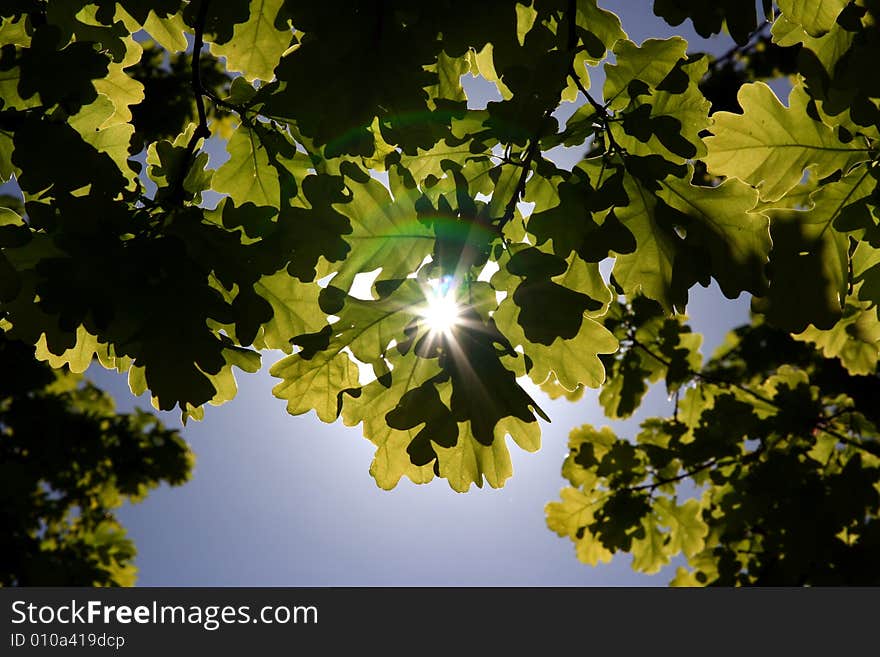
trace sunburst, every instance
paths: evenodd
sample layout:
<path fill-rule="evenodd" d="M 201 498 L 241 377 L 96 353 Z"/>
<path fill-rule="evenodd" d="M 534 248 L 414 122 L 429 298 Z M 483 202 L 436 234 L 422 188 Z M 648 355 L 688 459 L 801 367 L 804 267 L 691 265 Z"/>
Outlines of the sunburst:
<path fill-rule="evenodd" d="M 461 320 L 462 307 L 456 297 L 456 291 L 453 285 L 452 277 L 447 276 L 430 281 L 425 289 L 426 302 L 419 313 L 424 323 L 432 334 L 449 336 Z"/>

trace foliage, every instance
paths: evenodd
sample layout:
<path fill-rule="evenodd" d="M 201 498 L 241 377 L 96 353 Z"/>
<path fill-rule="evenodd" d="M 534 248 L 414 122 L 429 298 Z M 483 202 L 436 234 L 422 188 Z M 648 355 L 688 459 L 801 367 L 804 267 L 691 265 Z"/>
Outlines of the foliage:
<path fill-rule="evenodd" d="M 681 553 L 689 567 L 679 566 L 673 585 L 787 585 L 867 584 L 880 582 L 880 566 L 875 558 L 880 544 L 880 416 L 874 402 L 880 394 L 878 377 L 853 375 L 836 358 L 823 358 L 815 349 L 759 321 L 731 332 L 725 343 L 704 366 L 699 367 L 698 340 L 681 321 L 666 318 L 657 304 L 637 297 L 632 305 L 618 305 L 605 322 L 620 337 L 622 346 L 610 365 L 605 408 L 609 417 L 627 416 L 638 403 L 647 381 L 663 377 L 676 398 L 673 417 L 645 419 L 633 440 L 617 438 L 611 430 L 584 426 L 572 431 L 563 473 L 572 485 L 561 492 L 561 500 L 547 505 L 548 526 L 575 543 L 578 559 L 591 564 L 609 560 L 616 551 L 631 552 L 635 570 L 653 574 Z"/>
<path fill-rule="evenodd" d="M 4 373 L 15 373 L 0 380 L 0 515 L 4 529 L 0 541 L 0 585 L 73 585 L 86 586 L 133 585 L 136 574 L 134 545 L 112 512 L 125 501 L 137 501 L 162 482 L 177 486 L 188 480 L 194 458 L 177 431 L 164 428 L 154 415 L 138 410 L 130 414 L 116 414 L 112 398 L 79 375 L 38 362 L 34 357 L 34 348 L 0 334 L 0 364 Z"/>
<path fill-rule="evenodd" d="M 151 391 L 156 406 L 194 417 L 236 395 L 234 368 L 255 372 L 265 350 L 287 352 L 270 370 L 289 411 L 360 426 L 377 449 L 371 471 L 381 487 L 444 477 L 455 490 L 502 485 L 512 472 L 506 436 L 528 451 L 539 448 L 541 410 L 519 383 L 522 376 L 561 395 L 600 386 L 604 406 L 612 415 L 632 412 L 647 383 L 665 376 L 674 390 L 698 367 L 689 352 L 697 341 L 677 328 L 692 286 L 715 281 L 729 299 L 747 293 L 767 323 L 816 345 L 853 373 L 876 375 L 878 344 L 878 168 L 877 6 L 874 0 L 765 2 L 656 0 L 653 11 L 675 26 L 687 20 L 704 36 L 728 30 L 738 45 L 722 58 L 690 53 L 682 37 L 631 42 L 616 16 L 591 0 L 534 0 L 530 2 L 352 2 L 71 0 L 63 3 L 17 0 L 0 10 L 0 177 L 18 182 L 25 212 L 0 214 L 0 323 L 10 336 L 36 346 L 37 358 L 81 372 L 92 360 L 127 373 L 133 392 Z M 668 323 L 654 328 L 669 369 L 619 346 L 617 295 L 631 306 L 652 302 Z M 174 115 L 192 118 L 176 129 L 149 111 L 159 85 L 148 70 L 161 60 L 158 47 L 170 55 L 157 77 L 168 82 Z M 471 109 L 460 80 L 471 73 L 495 85 L 502 99 Z M 434 329 L 426 319 L 437 294 L 458 304 L 458 321 L 447 332 Z M 760 79 L 779 72 L 791 75 L 792 92 L 785 103 Z M 576 147 L 585 154 L 569 171 L 552 162 L 552 148 Z M 224 143 L 229 160 L 209 168 L 208 141 Z M 695 525 L 693 504 L 658 515 Z M 563 102 L 580 103 L 567 122 L 557 119 Z M 632 536 L 624 532 L 607 545 L 625 550 Z M 679 536 L 670 543 L 696 550 L 697 539 Z M 601 65 L 605 76 L 600 90 L 589 84 Z M 614 512 L 630 518 L 641 508 L 623 506 Z M 183 93 L 188 59 L 190 104 Z M 613 259 L 610 277 L 598 265 Z"/>

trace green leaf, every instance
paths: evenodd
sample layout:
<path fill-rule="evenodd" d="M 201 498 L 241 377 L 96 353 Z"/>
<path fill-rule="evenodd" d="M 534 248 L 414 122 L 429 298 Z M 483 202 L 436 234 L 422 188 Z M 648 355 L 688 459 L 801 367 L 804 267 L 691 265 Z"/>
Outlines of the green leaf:
<path fill-rule="evenodd" d="M 699 84 L 707 72 L 708 59 L 704 57 L 688 63 L 679 62 L 658 87 L 646 86 L 639 90 L 645 93 L 634 98 L 629 109 L 622 113 L 622 122 L 611 124 L 611 130 L 618 144 L 630 154 L 646 157 L 659 153 L 666 160 L 680 164 L 706 155 L 706 149 L 700 134 L 711 127 L 709 115 L 710 103 L 699 89 Z M 672 90 L 663 87 L 666 81 L 683 75 L 687 81 L 684 88 L 668 83 Z M 676 79 L 675 85 L 680 85 L 682 81 Z"/>
<path fill-rule="evenodd" d="M 681 552 L 690 559 L 703 550 L 709 529 L 701 516 L 702 512 L 701 504 L 696 499 L 690 499 L 678 506 L 673 499 L 662 497 L 656 501 L 655 506 L 658 521 L 670 530 L 667 550 L 673 555 Z"/>
<path fill-rule="evenodd" d="M 119 122 L 117 105 L 108 97 L 100 93 L 94 102 L 84 107 L 75 115 L 69 119 L 69 125 L 80 134 L 84 142 L 92 146 L 96 150 L 109 156 L 128 181 L 128 188 L 134 188 L 136 173 L 128 166 L 128 146 L 135 129 L 130 123 Z"/>
<path fill-rule="evenodd" d="M 832 129 L 811 117 L 807 111 L 808 96 L 802 87 L 794 87 L 789 98 L 789 107 L 783 106 L 769 86 L 761 82 L 742 85 L 737 98 L 744 111 L 741 115 L 718 111 L 714 116 L 713 137 L 706 138 L 708 153 L 705 158 L 709 171 L 715 175 L 737 177 L 757 187 L 763 200 L 776 202 L 800 182 L 807 167 L 815 175 L 822 178 L 838 171 L 846 171 L 855 163 L 868 159 L 867 149 L 854 142 L 844 143 L 839 140 Z"/>
<path fill-rule="evenodd" d="M 513 467 L 505 440 L 505 435 L 510 435 L 521 448 L 531 452 L 537 451 L 540 446 L 540 429 L 536 422 L 527 423 L 513 417 L 508 417 L 499 421 L 494 427 L 494 436 L 491 445 L 486 445 L 475 437 L 466 425 L 461 425 L 457 444 L 452 447 L 435 446 L 440 476 L 446 478 L 452 488 L 458 492 L 467 492 L 471 484 L 482 487 L 484 479 L 492 488 L 500 488 L 513 473 Z"/>
<path fill-rule="evenodd" d="M 832 29 L 836 22 L 837 17 L 848 4 L 848 0 L 824 0 L 820 2 L 815 2 L 811 0 L 779 0 L 778 5 L 784 16 L 791 21 L 803 27 L 808 34 L 814 37 L 820 37 Z"/>
<path fill-rule="evenodd" d="M 522 418 L 521 403 L 534 403 L 520 391 L 521 400 L 511 373 L 509 382 L 504 378 L 500 364 L 481 352 L 466 332 L 459 330 L 455 336 L 457 350 L 443 360 L 426 359 L 422 349 L 436 339 L 422 329 L 409 339 L 416 341 L 415 353 L 389 353 L 387 365 L 373 362 L 379 378 L 344 403 L 343 416 L 347 424 L 364 423 L 364 433 L 379 447 L 371 470 L 382 487 L 392 488 L 404 474 L 416 481 L 426 480 L 426 466 L 436 459 L 435 469 L 457 491 L 466 491 L 472 483 L 481 486 L 484 479 L 493 487 L 501 486 L 513 471 L 504 438 L 508 432 L 521 447 L 533 451 L 538 448 L 540 432 L 529 411 Z M 363 341 L 367 336 L 387 346 L 409 324 L 417 307 L 415 299 L 424 298 L 413 280 L 411 296 L 413 301 L 403 305 L 399 314 L 382 319 L 371 319 L 363 314 L 371 306 L 388 306 L 389 300 L 366 302 L 348 299 L 337 324 L 350 326 L 350 317 L 361 317 L 361 329 L 341 330 L 339 343 L 348 342 L 355 355 L 367 357 L 381 349 L 376 344 Z M 480 389 L 497 390 L 497 399 L 478 393 Z M 468 420 L 473 413 L 480 413 L 473 430 Z M 474 368 L 468 375 L 460 370 L 469 364 Z M 397 322 L 397 330 L 389 330 L 390 323 Z M 380 374 L 389 365 L 391 372 Z"/>
<path fill-rule="evenodd" d="M 130 106 L 139 104 L 144 98 L 144 85 L 126 74 L 123 69 L 123 63 L 109 65 L 107 77 L 95 81 L 95 89 L 102 95 L 110 99 L 114 106 L 115 110 L 114 114 L 105 120 L 101 125 L 105 127 L 132 122 L 132 116 Z"/>
<path fill-rule="evenodd" d="M 610 562 L 613 555 L 592 533 L 582 529 L 594 523 L 594 512 L 598 498 L 604 494 L 585 485 L 583 489 L 567 487 L 560 492 L 561 501 L 548 503 L 544 508 L 548 527 L 560 536 L 567 536 L 575 542 L 577 558 L 583 563 L 595 566 L 602 562 Z"/>
<path fill-rule="evenodd" d="M 855 34 L 835 23 L 829 32 L 820 38 L 810 36 L 801 26 L 788 19 L 785 15 L 781 15 L 774 23 L 771 31 L 774 42 L 783 47 L 788 47 L 803 43 L 803 48 L 818 61 L 827 75 L 832 75 L 837 63 L 851 47 Z"/>
<path fill-rule="evenodd" d="M 143 24 L 143 29 L 160 45 L 169 52 L 184 52 L 187 48 L 187 41 L 184 33 L 186 28 L 182 15 L 176 14 L 165 17 L 158 16 L 152 10 Z"/>
<path fill-rule="evenodd" d="M 396 288 L 393 293 L 375 301 L 366 301 L 346 296 L 343 307 L 335 312 L 340 319 L 332 325 L 334 339 L 346 345 L 361 362 L 372 364 L 379 364 L 392 341 L 404 341 L 406 337 L 404 330 L 415 321 L 420 331 L 426 330 L 421 317 L 427 303 L 425 291 L 420 283 L 414 279 L 407 279 Z"/>
<path fill-rule="evenodd" d="M 686 56 L 687 42 L 678 36 L 663 40 L 649 39 L 639 45 L 627 40 L 619 40 L 613 48 L 617 63 L 605 65 L 606 79 L 603 92 L 607 108 L 618 111 L 627 105 L 632 95 L 631 87 L 635 82 L 650 87 L 657 87 L 672 70 L 679 60 Z"/>
<path fill-rule="evenodd" d="M 27 27 L 28 21 L 23 14 L 15 18 L 5 18 L 0 21 L 0 42 L 6 44 L 24 47 L 29 47 L 31 40 Z"/>
<path fill-rule="evenodd" d="M 608 377 L 599 394 L 599 401 L 609 418 L 622 418 L 630 416 L 639 406 L 648 388 L 648 383 L 654 383 L 665 377 L 667 392 L 672 393 L 688 382 L 703 363 L 700 353 L 701 336 L 691 332 L 689 327 L 683 324 L 684 316 L 666 317 L 660 305 L 643 297 L 636 297 L 630 306 L 613 304 L 604 322 L 625 345 L 611 357 L 602 358 Z"/>
<path fill-rule="evenodd" d="M 558 337 L 570 340 L 579 332 L 586 309 L 596 310 L 602 305 L 586 295 L 552 281 L 551 277 L 564 273 L 567 269 L 567 263 L 562 258 L 544 253 L 534 248 L 526 248 L 515 253 L 507 264 L 507 271 L 524 278 L 513 293 L 513 298 L 520 310 L 518 320 L 528 340 L 549 346 Z"/>
<path fill-rule="evenodd" d="M 248 21 L 234 25 L 232 38 L 225 43 L 211 43 L 211 51 L 216 57 L 226 57 L 228 70 L 240 72 L 249 82 L 258 79 L 269 81 L 274 78 L 274 69 L 281 57 L 291 44 L 293 35 L 282 0 L 251 0 Z"/>
<path fill-rule="evenodd" d="M 445 169 L 451 162 L 456 164 L 471 154 L 467 145 L 455 143 L 451 146 L 447 140 L 439 140 L 429 149 L 417 148 L 415 155 L 409 155 L 405 153 L 401 156 L 401 164 L 410 174 L 416 184 L 422 185 L 429 176 L 440 178 L 445 175 Z"/>
<path fill-rule="evenodd" d="M 205 170 L 209 159 L 207 153 L 198 153 L 191 162 L 188 157 L 187 145 L 195 131 L 197 125 L 190 123 L 184 132 L 176 137 L 174 141 L 164 140 L 150 144 L 147 151 L 148 176 L 161 188 L 156 196 L 163 196 L 175 192 L 181 176 L 186 171 L 182 187 L 184 192 L 188 193 L 187 200 L 200 200 L 201 193 L 209 189 L 212 179 L 212 172 Z"/>
<path fill-rule="evenodd" d="M 362 362 L 372 364 L 377 373 L 385 371 L 384 357 L 392 341 L 405 341 L 404 329 L 418 317 L 418 313 L 425 301 L 425 296 L 417 281 L 411 279 L 404 282 L 391 296 L 375 301 L 364 301 L 345 295 L 342 307 L 336 310 L 338 320 L 315 333 L 293 337 L 293 342 L 304 347 L 301 351 L 285 358 L 274 365 L 269 373 L 283 380 L 272 390 L 276 397 L 288 399 L 288 412 L 299 415 L 315 407 L 320 419 L 331 423 L 339 414 L 343 391 L 351 391 L 360 388 L 357 365 L 349 358 L 349 352 Z M 348 413 L 348 421 L 354 421 L 356 414 Z"/>
<path fill-rule="evenodd" d="M 576 29 L 580 38 L 584 42 L 586 56 L 583 60 L 592 65 L 598 64 L 605 57 L 607 50 L 611 49 L 616 43 L 627 36 L 621 26 L 620 18 L 614 13 L 598 6 L 597 0 L 576 0 Z M 576 68 L 577 74 L 582 72 Z"/>
<path fill-rule="evenodd" d="M 97 337 L 90 334 L 81 326 L 76 329 L 76 342 L 74 346 L 60 354 L 54 354 L 48 348 L 45 335 L 42 335 L 36 345 L 35 355 L 38 360 L 46 362 L 54 369 L 59 369 L 66 365 L 71 372 L 79 374 L 85 372 L 91 364 L 97 353 L 101 350 Z"/>
<path fill-rule="evenodd" d="M 602 325 L 584 316 L 578 333 L 570 339 L 558 337 L 548 345 L 534 343 L 527 339 L 521 326 L 520 311 L 512 299 L 507 298 L 499 306 L 494 317 L 499 328 L 514 346 L 521 346 L 524 353 L 533 361 L 533 367 L 529 374 L 536 383 L 541 384 L 552 375 L 565 389 L 574 390 L 579 386 L 598 387 L 605 381 L 605 371 L 597 354 L 613 353 L 618 347 L 617 340 Z"/>
<path fill-rule="evenodd" d="M 434 477 L 433 464 L 419 465 L 413 464 L 408 448 L 420 431 L 420 427 L 404 430 L 391 429 L 386 420 L 386 415 L 395 408 L 406 391 L 420 386 L 441 372 L 436 360 L 420 358 L 412 351 L 404 355 L 395 349 L 389 356 L 389 363 L 393 368 L 390 373 L 364 386 L 358 396 L 345 398 L 342 414 L 345 424 L 351 427 L 363 422 L 363 435 L 377 447 L 370 471 L 378 486 L 386 490 L 393 489 L 404 475 L 415 483 L 426 483 Z"/>
<path fill-rule="evenodd" d="M 669 562 L 668 549 L 665 542 L 666 536 L 659 528 L 654 514 L 648 514 L 641 520 L 641 530 L 645 536 L 633 540 L 631 551 L 633 555 L 633 561 L 632 566 L 634 570 L 650 574 L 656 573 Z"/>
<path fill-rule="evenodd" d="M 684 241 L 675 231 L 674 227 L 655 195 L 633 176 L 626 174 L 623 179 L 624 190 L 629 199 L 628 205 L 614 209 L 614 215 L 636 239 L 636 250 L 631 254 L 620 254 L 615 259 L 613 275 L 626 294 L 633 295 L 640 292 L 660 303 L 668 313 L 675 308 L 683 309 L 687 300 L 687 289 L 692 285 L 687 274 L 681 275 Z"/>
<path fill-rule="evenodd" d="M 23 98 L 19 93 L 19 87 L 21 79 L 21 69 L 17 66 L 10 66 L 12 67 L 0 69 L 0 101 L 2 101 L 2 109 L 7 110 L 13 109 L 22 110 L 40 106 L 40 97 L 35 94 L 27 98 Z"/>
<path fill-rule="evenodd" d="M 849 275 L 849 237 L 834 226 L 845 215 L 847 209 L 870 193 L 874 185 L 866 167 L 858 167 L 840 180 L 820 187 L 809 197 L 813 207 L 807 210 L 789 211 L 771 211 L 771 235 L 773 242 L 769 266 L 770 284 L 767 296 L 753 299 L 753 309 L 766 315 L 773 324 L 795 332 L 802 332 L 810 323 L 821 329 L 831 328 L 840 318 L 847 292 Z"/>
<path fill-rule="evenodd" d="M 603 427 L 597 430 L 592 425 L 586 424 L 570 431 L 568 441 L 569 453 L 563 464 L 562 471 L 563 476 L 575 487 L 593 484 L 595 479 L 594 467 L 604 456 L 617 441 L 617 437 L 609 427 Z"/>
<path fill-rule="evenodd" d="M 532 28 L 538 15 L 534 8 L 518 2 L 515 7 L 517 19 L 517 36 L 520 46 L 524 45 L 525 36 Z"/>
<path fill-rule="evenodd" d="M 580 162 L 573 170 L 571 176 L 563 172 L 548 179 L 537 174 L 531 178 L 527 187 L 526 200 L 537 203 L 528 219 L 527 231 L 536 236 L 539 247 L 551 239 L 554 253 L 566 259 L 574 250 L 587 262 L 598 262 L 606 258 L 610 252 L 631 253 L 635 247 L 633 236 L 611 213 L 602 217 L 601 211 L 616 202 L 625 201 L 620 183 L 620 176 L 603 164 L 597 166 L 594 158 Z M 595 190 L 591 180 L 595 180 Z"/>
<path fill-rule="evenodd" d="M 649 358 L 644 358 L 637 352 L 633 350 L 627 350 L 621 358 L 615 359 L 613 368 L 605 367 L 608 377 L 599 394 L 599 401 L 606 415 L 611 418 L 625 418 L 630 416 L 639 406 L 647 390 L 646 380 L 656 380 L 659 376 L 659 363 Z"/>
<path fill-rule="evenodd" d="M 303 283 L 283 270 L 269 276 L 264 276 L 254 284 L 254 292 L 267 301 L 272 309 L 272 319 L 262 326 L 254 343 L 258 348 L 279 349 L 289 353 L 292 348 L 289 340 L 296 336 L 320 330 L 324 315 L 320 311 L 318 304 L 319 287 L 314 283 Z"/>
<path fill-rule="evenodd" d="M 319 350 L 307 359 L 299 354 L 288 356 L 275 363 L 270 369 L 270 375 L 283 380 L 273 388 L 273 395 L 287 401 L 287 411 L 292 415 L 299 415 L 314 409 L 319 419 L 325 422 L 332 422 L 338 417 L 342 392 L 359 388 L 358 367 L 342 349 L 325 351 Z"/>
<path fill-rule="evenodd" d="M 93 81 L 106 77 L 110 60 L 105 53 L 97 51 L 88 40 L 66 43 L 63 33 L 63 27 L 52 23 L 45 23 L 34 28 L 30 47 L 22 50 L 18 59 L 21 76 L 17 90 L 25 100 L 38 93 L 41 104 L 47 107 L 60 103 L 65 104 L 65 110 L 73 115 L 79 107 L 92 103 L 97 95 Z M 125 46 L 114 34 L 114 39 L 121 47 L 122 54 Z M 52 9 L 60 8 L 65 3 L 53 3 Z"/>
<path fill-rule="evenodd" d="M 237 393 L 237 385 L 233 371 L 233 366 L 238 368 L 247 373 L 254 373 L 260 370 L 261 364 L 261 358 L 259 354 L 251 350 L 238 347 L 229 347 L 222 352 L 226 363 L 217 374 L 208 374 L 209 379 L 216 390 L 215 395 L 208 401 L 212 405 L 220 405 L 232 400 Z"/>
<path fill-rule="evenodd" d="M 226 147 L 230 157 L 214 174 L 212 186 L 216 191 L 228 194 L 238 206 L 248 202 L 261 206 L 280 207 L 280 197 L 281 191 L 278 173 L 271 165 L 268 150 L 260 139 L 257 131 L 241 126 L 234 133 Z"/>
<path fill-rule="evenodd" d="M 857 297 L 860 300 L 869 302 L 871 306 L 876 307 L 880 304 L 880 250 L 865 242 L 859 242 L 852 256 L 853 280 L 858 289 Z"/>
<path fill-rule="evenodd" d="M 709 254 L 712 275 L 718 282 L 723 293 L 729 298 L 735 298 L 743 291 L 761 295 L 766 286 L 763 268 L 767 261 L 771 246 L 768 217 L 754 210 L 759 197 L 755 190 L 736 180 L 728 180 L 716 187 L 699 187 L 677 178 L 670 177 L 662 181 L 663 190 L 658 194 L 668 205 L 694 220 L 686 226 L 688 245 Z"/>
<path fill-rule="evenodd" d="M 6 183 L 15 172 L 16 168 L 12 161 L 12 156 L 14 148 L 12 137 L 0 131 L 0 182 Z"/>
<path fill-rule="evenodd" d="M 333 286 L 348 292 L 356 275 L 381 269 L 376 282 L 403 279 L 418 269 L 424 260 L 434 250 L 434 235 L 430 228 L 417 219 L 414 203 L 420 194 L 417 190 L 409 190 L 399 183 L 394 184 L 395 197 L 379 181 L 369 177 L 365 182 L 347 181 L 352 197 L 350 202 L 337 205 L 338 210 L 350 220 L 352 229 L 343 239 L 351 245 L 350 256 L 334 268 L 337 272 L 332 281 Z M 397 177 L 393 171 L 390 176 Z"/>
<path fill-rule="evenodd" d="M 862 306 L 847 303 L 839 320 L 831 329 L 821 330 L 811 326 L 793 337 L 815 344 L 827 358 L 837 358 L 852 375 L 872 375 L 877 371 L 878 359 L 880 355 L 880 322 L 875 308 L 866 309 Z"/>

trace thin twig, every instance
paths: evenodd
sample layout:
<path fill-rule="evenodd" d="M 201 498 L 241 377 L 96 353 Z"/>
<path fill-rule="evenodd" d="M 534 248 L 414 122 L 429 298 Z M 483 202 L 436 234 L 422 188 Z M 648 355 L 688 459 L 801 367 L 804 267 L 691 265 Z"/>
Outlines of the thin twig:
<path fill-rule="evenodd" d="M 654 481 L 650 483 L 627 487 L 624 490 L 633 491 L 647 490 L 651 492 L 666 484 L 675 483 L 690 477 L 717 464 L 726 465 L 726 461 L 735 462 L 735 460 L 729 459 L 712 459 L 691 470 L 687 471 L 675 476 L 664 479 Z"/>
<path fill-rule="evenodd" d="M 548 119 L 552 111 L 548 109 L 544 114 L 537 132 L 531 140 L 526 152 L 525 156 L 519 165 L 522 169 L 517 185 L 506 206 L 504 214 L 501 219 L 498 226 L 499 235 L 507 223 L 513 219 L 515 213 L 516 205 L 524 194 L 529 172 L 531 171 L 531 165 L 534 159 L 540 151 L 540 139 Z"/>
<path fill-rule="evenodd" d="M 577 0 L 569 0 L 566 12 L 566 14 L 568 25 L 568 50 L 575 53 L 577 47 L 576 14 L 576 10 Z"/>
<path fill-rule="evenodd" d="M 766 29 L 772 22 L 766 21 L 750 33 L 744 44 L 737 44 L 721 55 L 711 61 L 710 66 L 713 70 L 717 70 L 737 56 L 755 45 L 755 38 L 763 35 Z"/>
<path fill-rule="evenodd" d="M 240 118 L 244 119 L 246 110 L 246 106 L 239 106 L 219 97 L 213 90 L 206 88 L 202 89 L 202 94 L 207 97 L 216 105 L 232 111 L 239 115 Z"/>
<path fill-rule="evenodd" d="M 573 80 L 578 91 L 583 95 L 593 108 L 602 124 L 603 132 L 607 137 L 612 150 L 622 156 L 625 154 L 625 150 L 616 141 L 610 127 L 610 123 L 614 121 L 614 117 L 610 115 L 606 107 L 597 101 L 588 91 L 583 85 L 573 65 L 572 65 L 569 71 L 569 75 Z"/>
<path fill-rule="evenodd" d="M 704 373 L 688 369 L 688 373 L 694 378 L 721 387 L 732 387 L 750 396 L 779 410 L 783 408 L 780 404 L 738 383 Z M 833 418 L 820 416 L 816 420 L 815 427 L 821 431 L 833 437 L 846 444 L 876 456 L 880 457 L 880 445 L 860 442 L 829 428 Z M 670 362 L 654 352 L 641 342 L 636 339 L 634 335 L 630 335 L 629 338 L 634 346 L 638 347 L 650 356 L 668 368 L 672 366 Z"/>
<path fill-rule="evenodd" d="M 503 215 L 499 222 L 497 229 L 499 235 L 503 234 L 504 227 L 514 218 L 517 203 L 521 200 L 524 194 L 528 176 L 531 170 L 531 165 L 540 152 L 540 140 L 545 130 L 550 117 L 554 108 L 547 108 L 542 117 L 536 133 L 531 139 L 527 148 L 525 156 L 519 163 L 522 169 L 517 185 L 507 204 Z M 565 16 L 568 22 L 568 50 L 573 56 L 576 51 L 577 42 L 576 21 L 576 0 L 569 0 Z M 510 144 L 506 148 L 505 159 L 509 159 Z M 571 71 L 574 71 L 573 61 L 569 64 Z"/>
<path fill-rule="evenodd" d="M 184 182 L 193 163 L 197 145 L 200 139 L 210 137 L 210 131 L 207 124 L 207 119 L 203 96 L 204 92 L 200 77 L 201 59 L 201 54 L 204 44 L 204 27 L 210 0 L 201 0 L 198 10 L 194 30 L 194 42 L 191 65 L 191 84 L 196 104 L 198 115 L 198 123 L 186 146 L 183 160 L 183 164 L 171 191 L 170 198 L 176 200 L 182 198 Z"/>
<path fill-rule="evenodd" d="M 778 408 L 778 406 L 773 401 L 746 387 L 740 384 L 700 372 L 688 369 L 688 373 L 696 379 L 723 387 L 732 387 L 740 390 L 758 400 Z M 637 347 L 666 367 L 671 368 L 671 362 L 657 354 L 640 341 L 633 334 L 628 336 L 633 345 Z"/>

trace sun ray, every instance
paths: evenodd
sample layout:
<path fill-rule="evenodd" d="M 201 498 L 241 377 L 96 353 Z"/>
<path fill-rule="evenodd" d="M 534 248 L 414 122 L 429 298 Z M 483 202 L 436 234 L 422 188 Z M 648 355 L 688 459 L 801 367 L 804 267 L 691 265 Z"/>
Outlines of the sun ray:
<path fill-rule="evenodd" d="M 430 332 L 435 335 L 449 336 L 455 327 L 460 323 L 462 308 L 456 297 L 456 293 L 451 275 L 430 281 L 425 289 L 426 303 L 419 313 Z"/>

